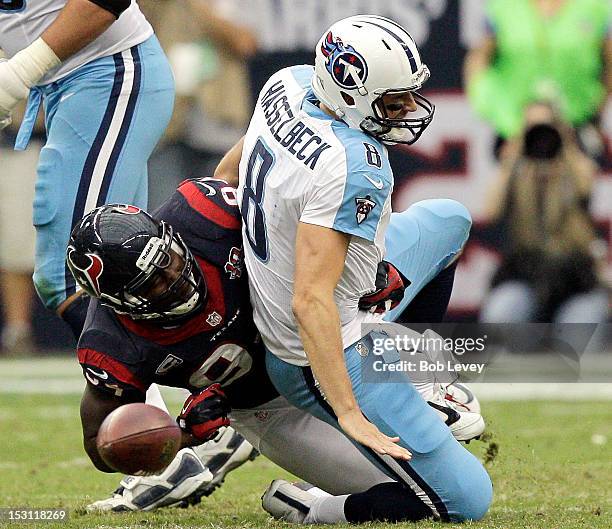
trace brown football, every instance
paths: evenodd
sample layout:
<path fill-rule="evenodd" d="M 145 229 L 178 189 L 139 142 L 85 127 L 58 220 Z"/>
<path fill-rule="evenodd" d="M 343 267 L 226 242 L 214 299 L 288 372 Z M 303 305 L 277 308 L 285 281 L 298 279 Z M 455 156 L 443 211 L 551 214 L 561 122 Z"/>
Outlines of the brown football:
<path fill-rule="evenodd" d="M 106 417 L 99 430 L 97 438 L 97 447 L 100 455 L 105 462 L 116 471 L 128 474 L 134 474 L 138 472 L 157 472 L 163 470 L 172 460 L 180 448 L 181 442 L 181 431 L 178 425 L 172 417 L 157 407 L 141 403 L 132 403 L 117 408 Z"/>

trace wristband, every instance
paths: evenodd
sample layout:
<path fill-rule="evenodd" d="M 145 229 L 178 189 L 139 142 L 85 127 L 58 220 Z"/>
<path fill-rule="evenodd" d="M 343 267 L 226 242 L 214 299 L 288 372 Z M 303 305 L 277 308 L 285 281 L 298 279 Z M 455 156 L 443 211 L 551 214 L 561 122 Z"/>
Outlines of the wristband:
<path fill-rule="evenodd" d="M 16 54 L 8 61 L 17 77 L 21 80 L 24 86 L 28 89 L 37 84 L 43 76 L 47 74 L 52 69 L 58 66 L 61 62 L 55 53 L 42 38 L 39 38 L 30 45 Z"/>

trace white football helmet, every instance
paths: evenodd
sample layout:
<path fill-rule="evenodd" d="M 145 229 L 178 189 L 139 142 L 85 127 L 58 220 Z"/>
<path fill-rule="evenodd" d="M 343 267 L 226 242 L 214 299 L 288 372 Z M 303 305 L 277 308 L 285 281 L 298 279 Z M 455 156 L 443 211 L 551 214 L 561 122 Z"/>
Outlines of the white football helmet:
<path fill-rule="evenodd" d="M 411 36 L 398 24 L 386 18 L 372 15 L 357 15 L 339 21 L 332 25 L 319 42 L 316 49 L 315 72 L 312 83 L 313 90 L 318 99 L 351 127 L 362 130 L 388 144 L 411 144 L 416 142 L 433 118 L 435 107 L 431 102 L 416 92 L 430 76 L 429 68 L 422 62 L 417 46 Z M 392 119 L 386 116 L 383 106 L 378 104 L 384 95 L 411 92 L 420 112 L 412 118 Z"/>

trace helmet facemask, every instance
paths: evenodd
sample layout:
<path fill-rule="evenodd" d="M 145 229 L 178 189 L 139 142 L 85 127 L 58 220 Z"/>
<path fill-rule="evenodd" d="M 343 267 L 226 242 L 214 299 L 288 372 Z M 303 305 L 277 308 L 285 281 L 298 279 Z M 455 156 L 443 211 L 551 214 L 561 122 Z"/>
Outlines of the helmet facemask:
<path fill-rule="evenodd" d="M 427 99 L 417 92 L 410 91 L 415 103 L 421 114 L 415 117 L 389 118 L 383 100 L 386 95 L 405 93 L 410 90 L 400 89 L 392 89 L 384 92 L 372 103 L 372 116 L 368 116 L 361 122 L 360 127 L 363 131 L 375 137 L 384 143 L 392 145 L 399 144 L 411 145 L 417 141 L 432 121 L 435 111 L 435 106 Z"/>
<path fill-rule="evenodd" d="M 108 299 L 110 306 L 118 312 L 128 314 L 134 319 L 156 320 L 161 318 L 165 323 L 180 320 L 190 315 L 202 306 L 206 295 L 202 273 L 195 259 L 179 234 L 174 234 L 171 226 L 161 221 L 161 237 L 152 237 L 145 247 L 136 263 L 141 272 L 124 286 L 117 299 Z M 104 303 L 107 296 L 103 293 L 100 300 Z M 180 272 L 172 270 L 178 269 L 176 263 L 179 259 Z"/>

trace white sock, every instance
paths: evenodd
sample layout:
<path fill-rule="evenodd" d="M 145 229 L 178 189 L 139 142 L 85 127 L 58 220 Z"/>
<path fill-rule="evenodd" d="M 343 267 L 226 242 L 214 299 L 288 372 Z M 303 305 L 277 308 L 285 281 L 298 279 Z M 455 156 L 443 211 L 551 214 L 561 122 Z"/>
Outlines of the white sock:
<path fill-rule="evenodd" d="M 311 505 L 309 512 L 304 520 L 304 524 L 330 524 L 347 522 L 344 512 L 344 504 L 349 495 L 342 495 L 338 496 L 331 496 L 317 497 Z"/>
<path fill-rule="evenodd" d="M 332 495 L 325 491 L 317 487 L 313 486 L 307 490 L 308 493 L 314 495 L 312 496 L 321 497 L 328 497 L 332 496 Z"/>
<path fill-rule="evenodd" d="M 155 384 L 151 384 L 148 389 L 146 393 L 146 404 L 152 405 L 159 408 L 167 413 L 169 413 L 168 409 L 164 401 L 160 391 L 159 386 Z"/>

